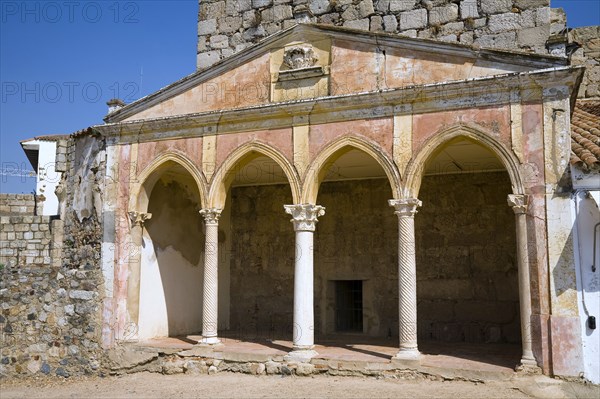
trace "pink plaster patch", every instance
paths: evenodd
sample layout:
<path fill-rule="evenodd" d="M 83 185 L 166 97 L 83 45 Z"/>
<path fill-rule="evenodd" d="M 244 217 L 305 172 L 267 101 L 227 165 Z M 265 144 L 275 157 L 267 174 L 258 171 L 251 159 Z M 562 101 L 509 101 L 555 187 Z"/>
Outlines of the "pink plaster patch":
<path fill-rule="evenodd" d="M 563 376 L 579 376 L 583 371 L 583 365 L 581 343 L 581 334 L 579 320 L 577 317 L 569 317 L 551 316 L 550 321 L 551 333 L 553 374 Z"/>
<path fill-rule="evenodd" d="M 281 152 L 291 164 L 293 161 L 293 137 L 291 128 L 285 128 L 283 129 L 278 129 L 222 135 L 217 136 L 217 149 L 216 166 L 218 169 L 228 156 L 237 148 L 249 142 L 256 141 L 265 143 Z"/>

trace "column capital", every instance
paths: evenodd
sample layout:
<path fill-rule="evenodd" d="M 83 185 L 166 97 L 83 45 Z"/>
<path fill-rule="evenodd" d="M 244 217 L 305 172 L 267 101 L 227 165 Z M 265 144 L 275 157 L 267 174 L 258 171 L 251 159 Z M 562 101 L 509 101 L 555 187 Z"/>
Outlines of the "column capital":
<path fill-rule="evenodd" d="M 222 210 L 223 209 L 215 208 L 207 208 L 199 210 L 201 211 L 198 212 L 204 217 L 206 224 L 218 224 L 218 220 L 221 214 Z"/>
<path fill-rule="evenodd" d="M 317 221 L 317 217 L 325 215 L 325 207 L 311 204 L 296 204 L 292 205 L 284 205 L 285 212 L 293 216 L 290 221 L 294 224 L 295 231 L 315 231 Z"/>
<path fill-rule="evenodd" d="M 417 212 L 417 208 L 421 206 L 423 202 L 415 198 L 406 198 L 402 199 L 396 199 L 388 200 L 389 205 L 395 208 L 395 212 L 394 213 L 400 217 L 413 217 Z"/>
<path fill-rule="evenodd" d="M 516 194 L 509 194 L 507 200 L 508 200 L 508 204 L 513 210 L 515 214 L 525 214 L 527 210 L 529 199 L 528 195 Z"/>
<path fill-rule="evenodd" d="M 138 226 L 143 226 L 146 221 L 150 219 L 151 219 L 152 215 L 151 213 L 146 213 L 134 211 L 129 211 L 128 215 L 130 219 L 132 228 L 133 227 Z"/>

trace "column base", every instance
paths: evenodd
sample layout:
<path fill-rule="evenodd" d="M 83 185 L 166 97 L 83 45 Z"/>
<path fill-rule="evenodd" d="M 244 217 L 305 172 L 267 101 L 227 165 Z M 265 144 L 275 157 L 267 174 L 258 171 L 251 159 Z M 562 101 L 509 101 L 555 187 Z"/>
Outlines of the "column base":
<path fill-rule="evenodd" d="M 305 349 L 299 348 L 294 348 L 291 352 L 284 356 L 284 360 L 288 362 L 292 362 L 307 363 L 314 357 L 319 354 L 313 349 L 309 348 Z"/>
<path fill-rule="evenodd" d="M 401 350 L 394 356 L 391 359 L 392 364 L 397 365 L 409 367 L 415 367 L 420 366 L 421 362 L 421 356 L 420 352 L 416 349 L 411 349 L 409 350 Z"/>
<path fill-rule="evenodd" d="M 220 345 L 222 344 L 219 338 L 217 337 L 203 337 L 198 341 L 198 345 L 201 346 L 213 346 Z"/>
<path fill-rule="evenodd" d="M 528 374 L 542 374 L 542 370 L 538 365 L 535 359 L 526 357 L 523 357 L 520 362 L 515 368 L 515 371 Z"/>

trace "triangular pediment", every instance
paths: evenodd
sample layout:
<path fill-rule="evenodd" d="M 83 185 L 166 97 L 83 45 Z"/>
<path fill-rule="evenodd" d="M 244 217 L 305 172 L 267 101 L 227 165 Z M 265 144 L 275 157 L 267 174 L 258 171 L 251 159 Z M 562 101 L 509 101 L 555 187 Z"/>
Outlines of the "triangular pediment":
<path fill-rule="evenodd" d="M 249 107 L 296 100 L 353 94 L 429 84 L 460 81 L 510 73 L 530 71 L 566 65 L 567 61 L 563 58 L 487 49 L 475 49 L 465 45 L 404 37 L 383 33 L 366 32 L 352 29 L 319 25 L 301 24 L 273 35 L 259 43 L 217 63 L 210 67 L 196 72 L 154 93 L 111 113 L 104 119 L 108 122 L 117 122 L 161 118 Z"/>

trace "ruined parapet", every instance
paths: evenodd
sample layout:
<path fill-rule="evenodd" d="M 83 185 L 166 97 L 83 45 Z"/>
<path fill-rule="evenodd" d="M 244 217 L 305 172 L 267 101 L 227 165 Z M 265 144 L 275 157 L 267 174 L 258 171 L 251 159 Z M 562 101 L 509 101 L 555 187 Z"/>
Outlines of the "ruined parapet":
<path fill-rule="evenodd" d="M 491 48 L 514 49 L 543 54 L 551 53 L 564 55 L 566 39 L 566 18 L 562 9 L 550 9 L 550 0 L 349 0 L 345 1 L 323 0 L 200 0 L 198 22 L 197 68 L 203 69 L 253 44 L 270 35 L 299 23 L 306 22 L 348 27 L 362 30 L 386 32 L 405 36 L 439 40 Z"/>
<path fill-rule="evenodd" d="M 593 98 L 600 99 L 600 26 L 592 26 L 588 27 L 575 28 L 569 32 L 569 42 L 580 47 L 571 55 L 571 61 L 572 65 L 582 65 L 586 67 L 585 73 L 579 89 L 578 98 Z"/>

